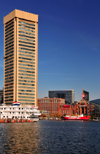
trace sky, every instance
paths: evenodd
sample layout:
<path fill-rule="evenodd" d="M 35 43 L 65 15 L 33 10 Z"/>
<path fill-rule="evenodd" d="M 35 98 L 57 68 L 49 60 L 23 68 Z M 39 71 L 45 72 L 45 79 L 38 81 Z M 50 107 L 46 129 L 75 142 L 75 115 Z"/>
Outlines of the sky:
<path fill-rule="evenodd" d="M 100 98 L 100 0 L 8 0 L 1 0 L 0 3 L 0 89 L 4 88 L 3 87 L 3 71 L 4 41 L 4 34 L 3 21 L 3 17 L 15 9 L 19 9 L 20 10 L 25 11 L 39 15 L 38 28 L 38 98 L 48 97 L 48 90 L 65 90 L 74 89 L 75 93 L 75 101 L 80 101 L 81 98 L 82 88 L 89 92 L 90 101 L 91 100 Z"/>

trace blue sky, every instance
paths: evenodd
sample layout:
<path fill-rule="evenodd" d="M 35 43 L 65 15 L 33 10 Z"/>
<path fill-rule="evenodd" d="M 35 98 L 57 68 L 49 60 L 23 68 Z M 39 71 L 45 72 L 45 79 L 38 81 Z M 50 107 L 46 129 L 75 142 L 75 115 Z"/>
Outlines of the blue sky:
<path fill-rule="evenodd" d="M 61 90 L 74 89 L 75 93 L 75 100 L 79 101 L 81 98 L 82 88 L 90 92 L 90 100 L 100 98 L 100 0 L 8 0 L 2 0 L 0 3 L 0 89 L 4 88 L 3 87 L 3 48 L 4 40 L 3 33 L 4 35 L 3 28 L 3 17 L 15 9 L 26 11 L 39 15 L 38 30 L 38 99 L 43 97 L 48 96 L 48 90 Z"/>

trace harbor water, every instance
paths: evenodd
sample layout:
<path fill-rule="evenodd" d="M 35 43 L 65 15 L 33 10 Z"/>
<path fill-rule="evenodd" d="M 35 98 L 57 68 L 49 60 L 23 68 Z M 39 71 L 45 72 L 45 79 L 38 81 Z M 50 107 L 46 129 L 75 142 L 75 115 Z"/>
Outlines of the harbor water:
<path fill-rule="evenodd" d="M 32 123 L 0 123 L 0 154 L 92 154 L 97 153 L 95 154 L 100 154 L 100 122 L 93 122 L 73 121 L 56 121 L 40 120 L 40 121 Z"/>

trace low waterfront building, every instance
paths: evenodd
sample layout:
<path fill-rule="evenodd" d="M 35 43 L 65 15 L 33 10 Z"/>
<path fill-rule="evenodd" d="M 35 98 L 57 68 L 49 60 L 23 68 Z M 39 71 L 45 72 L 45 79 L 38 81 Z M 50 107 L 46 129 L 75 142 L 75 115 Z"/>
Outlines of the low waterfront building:
<path fill-rule="evenodd" d="M 100 99 L 94 99 L 96 100 L 92 100 L 89 102 L 91 107 L 90 109 L 90 113 L 91 117 L 100 117 Z"/>
<path fill-rule="evenodd" d="M 84 88 L 82 94 L 82 99 L 78 102 L 77 102 L 70 104 L 65 104 L 65 99 L 59 98 L 46 98 L 48 97 L 44 98 L 38 99 L 38 106 L 39 110 L 44 110 L 48 112 L 49 113 L 54 116 L 54 114 L 57 114 L 61 116 L 65 115 L 76 116 L 83 114 L 84 115 L 91 115 L 92 112 L 92 116 L 94 114 L 95 106 L 89 102 L 85 100 L 86 96 L 85 98 L 85 93 Z"/>
<path fill-rule="evenodd" d="M 83 100 L 82 100 L 76 104 L 72 105 L 59 105 L 58 110 L 58 114 L 62 115 L 66 114 L 67 115 L 78 115 L 85 114 L 89 115 L 90 113 L 90 105 L 87 101 Z"/>
<path fill-rule="evenodd" d="M 42 98 L 38 99 L 38 108 L 39 110 L 43 110 L 48 111 L 51 115 L 59 113 L 58 112 L 58 106 L 61 105 L 65 104 L 65 99 L 59 98 Z"/>
<path fill-rule="evenodd" d="M 90 115 L 90 108 L 92 107 L 92 110 L 94 110 L 94 106 L 91 106 L 90 107 L 90 103 L 89 102 L 85 100 L 85 93 L 83 88 L 82 98 L 81 101 L 78 102 L 72 105 L 59 105 L 58 110 L 58 114 L 62 115 L 66 114 L 67 115 L 79 115 L 83 114 L 86 115 Z"/>

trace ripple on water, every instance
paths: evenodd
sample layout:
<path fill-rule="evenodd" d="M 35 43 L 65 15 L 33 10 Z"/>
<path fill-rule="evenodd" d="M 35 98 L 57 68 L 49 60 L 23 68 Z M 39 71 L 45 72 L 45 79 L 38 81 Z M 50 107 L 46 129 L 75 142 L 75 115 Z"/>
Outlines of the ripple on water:
<path fill-rule="evenodd" d="M 100 123 L 75 121 L 63 121 L 65 122 L 59 121 L 40 121 L 36 123 L 23 123 L 5 124 L 0 124 L 0 153 L 13 154 L 13 153 L 18 154 L 29 154 L 33 153 L 38 154 L 45 154 L 43 153 L 50 154 L 60 154 L 64 153 L 73 154 L 84 154 L 88 153 L 95 154 L 93 153 L 100 154 Z"/>

